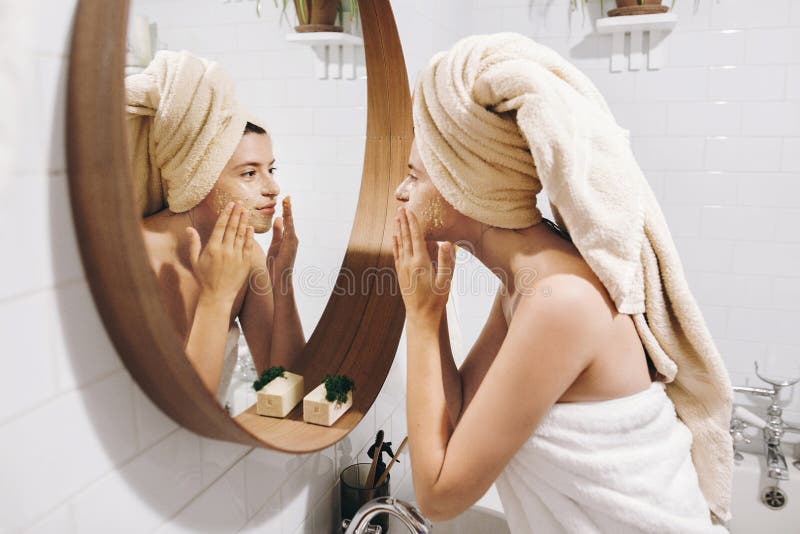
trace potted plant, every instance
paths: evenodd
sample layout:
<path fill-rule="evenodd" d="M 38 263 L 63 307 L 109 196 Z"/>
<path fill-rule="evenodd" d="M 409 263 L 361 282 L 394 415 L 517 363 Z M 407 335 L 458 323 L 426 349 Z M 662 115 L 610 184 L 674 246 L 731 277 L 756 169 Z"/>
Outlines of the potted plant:
<path fill-rule="evenodd" d="M 661 13 L 668 11 L 669 7 L 662 5 L 662 0 L 616 0 L 616 8 L 608 11 L 607 16 L 614 16 L 637 15 Z M 603 4 L 603 0 L 601 0 L 601 13 L 604 13 Z M 672 3 L 674 6 L 674 1 Z"/>
<path fill-rule="evenodd" d="M 299 23 L 295 30 L 300 33 L 313 32 L 343 32 L 342 24 L 346 5 L 348 9 L 351 22 L 358 10 L 358 0 L 293 0 Z M 288 0 L 283 0 L 283 11 L 285 12 Z M 277 0 L 274 0 L 276 7 L 278 7 Z M 336 24 L 338 18 L 339 24 Z"/>
<path fill-rule="evenodd" d="M 303 398 L 303 417 L 306 422 L 327 426 L 331 426 L 339 418 L 352 406 L 352 391 L 354 387 L 354 381 L 345 375 L 329 375 L 325 376 L 324 381 L 307 395 Z"/>

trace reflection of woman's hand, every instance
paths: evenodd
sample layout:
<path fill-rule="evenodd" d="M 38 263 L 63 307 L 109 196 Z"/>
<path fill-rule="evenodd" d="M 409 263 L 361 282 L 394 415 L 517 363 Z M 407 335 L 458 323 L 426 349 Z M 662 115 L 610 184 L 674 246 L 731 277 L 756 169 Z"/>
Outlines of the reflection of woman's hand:
<path fill-rule="evenodd" d="M 229 203 L 219 216 L 208 242 L 201 252 L 201 243 L 199 235 L 194 228 L 187 228 L 190 242 L 190 260 L 193 272 L 201 288 L 201 295 L 213 298 L 232 305 L 240 289 L 250 273 L 250 258 L 253 247 L 253 227 L 247 225 L 249 213 L 237 203 Z"/>
<path fill-rule="evenodd" d="M 267 253 L 267 267 L 274 287 L 281 276 L 289 276 L 294 265 L 298 246 L 298 241 L 293 220 L 290 197 L 283 198 L 282 207 L 282 217 L 277 217 L 274 222 L 272 240 Z"/>
<path fill-rule="evenodd" d="M 393 237 L 395 265 L 408 319 L 418 319 L 438 325 L 447 302 L 454 267 L 453 246 L 448 241 L 437 247 L 436 260 L 432 262 L 430 252 L 436 244 L 432 246 L 425 241 L 423 234 L 415 215 L 402 207 L 396 219 L 396 229 Z"/>

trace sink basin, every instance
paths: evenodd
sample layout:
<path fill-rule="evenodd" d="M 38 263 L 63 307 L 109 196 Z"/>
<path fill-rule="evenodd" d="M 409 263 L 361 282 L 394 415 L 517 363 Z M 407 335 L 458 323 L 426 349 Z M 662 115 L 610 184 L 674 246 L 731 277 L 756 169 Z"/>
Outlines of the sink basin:
<path fill-rule="evenodd" d="M 792 459 L 787 456 L 790 480 L 780 482 L 767 478 L 764 456 L 744 452 L 744 460 L 735 465 L 732 496 L 732 517 L 727 526 L 732 534 L 747 534 L 755 532 L 779 532 L 783 533 L 796 532 L 800 523 L 800 471 L 791 464 Z M 779 510 L 770 509 L 761 500 L 762 490 L 776 484 L 786 497 L 786 506 Z"/>
<path fill-rule="evenodd" d="M 503 513 L 478 505 L 474 505 L 465 512 L 448 521 L 433 523 L 432 533 L 437 534 L 511 534 Z M 409 533 L 408 529 L 398 520 L 391 515 L 388 524 L 388 532 L 393 533 Z"/>

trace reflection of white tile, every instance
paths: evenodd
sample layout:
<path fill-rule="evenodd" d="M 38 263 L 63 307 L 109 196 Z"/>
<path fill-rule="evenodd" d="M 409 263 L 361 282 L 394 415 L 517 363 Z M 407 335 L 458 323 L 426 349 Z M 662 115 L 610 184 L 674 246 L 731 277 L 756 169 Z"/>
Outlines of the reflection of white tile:
<path fill-rule="evenodd" d="M 781 66 L 732 66 L 730 67 L 710 67 L 708 71 L 708 94 L 700 95 L 713 100 L 769 100 L 782 99 L 784 92 L 785 67 Z"/>
<path fill-rule="evenodd" d="M 763 242 L 736 242 L 733 268 L 734 272 L 758 274 L 768 274 L 790 276 L 796 276 L 800 269 L 800 244 L 787 244 Z M 710 254 L 710 251 L 705 253 Z"/>
<path fill-rule="evenodd" d="M 733 206 L 703 206 L 702 211 L 702 233 L 705 237 L 726 239 L 747 240 L 772 239 L 776 236 L 777 214 L 772 208 Z"/>
<path fill-rule="evenodd" d="M 774 171 L 780 169 L 781 159 L 781 138 L 777 137 L 715 137 L 707 139 L 706 150 L 706 168 L 712 170 L 749 171 Z"/>
<path fill-rule="evenodd" d="M 727 0 L 723 2 L 712 2 L 711 15 L 711 28 L 728 29 L 754 27 L 777 26 L 785 25 L 790 13 L 790 0 L 773 0 L 770 4 L 770 9 L 756 9 L 749 0 Z"/>
<path fill-rule="evenodd" d="M 667 131 L 668 135 L 732 135 L 741 133 L 741 104 L 728 102 L 669 102 L 667 106 L 666 119 Z"/>
<path fill-rule="evenodd" d="M 78 532 L 73 518 L 70 506 L 66 504 L 57 508 L 48 514 L 31 527 L 25 530 L 26 534 L 75 534 Z"/>
<path fill-rule="evenodd" d="M 331 460 L 325 456 L 316 453 L 311 455 L 307 460 L 281 487 L 281 494 L 283 522 L 283 533 L 293 533 L 307 517 L 309 523 L 313 523 L 313 513 L 314 507 L 331 487 L 330 480 L 333 467 Z"/>

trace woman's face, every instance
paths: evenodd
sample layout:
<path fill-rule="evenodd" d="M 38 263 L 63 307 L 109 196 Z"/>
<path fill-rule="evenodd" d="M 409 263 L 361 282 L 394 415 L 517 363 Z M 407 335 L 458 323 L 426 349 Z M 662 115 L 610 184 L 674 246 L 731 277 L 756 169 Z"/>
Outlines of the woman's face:
<path fill-rule="evenodd" d="M 244 134 L 237 148 L 223 170 L 211 191 L 197 207 L 202 216 L 212 217 L 214 223 L 229 201 L 237 201 L 249 211 L 250 215 L 248 224 L 253 225 L 255 233 L 264 233 L 271 229 L 278 194 L 280 189 L 275 179 L 275 160 L 269 135 L 249 132 Z"/>
<path fill-rule="evenodd" d="M 461 213 L 454 209 L 442 196 L 434 185 L 424 167 L 415 143 L 412 142 L 408 163 L 409 173 L 395 191 L 395 198 L 402 203 L 407 211 L 413 212 L 417 219 L 421 223 L 426 240 L 433 240 L 444 241 L 453 239 L 452 230 L 459 220 L 464 217 Z"/>

